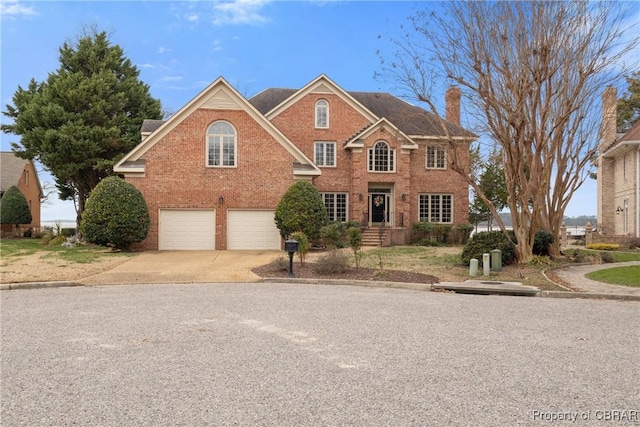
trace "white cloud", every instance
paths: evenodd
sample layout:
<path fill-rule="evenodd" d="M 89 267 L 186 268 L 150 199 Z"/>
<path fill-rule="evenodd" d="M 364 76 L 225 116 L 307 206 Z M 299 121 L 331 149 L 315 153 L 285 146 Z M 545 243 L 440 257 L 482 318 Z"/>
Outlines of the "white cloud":
<path fill-rule="evenodd" d="M 237 25 L 241 24 L 258 25 L 268 22 L 268 18 L 260 13 L 262 8 L 270 2 L 267 0 L 233 0 L 216 3 L 213 5 L 214 11 L 214 16 L 211 22 L 215 25 Z"/>
<path fill-rule="evenodd" d="M 165 77 L 161 77 L 158 81 L 161 83 L 163 83 L 180 81 L 184 78 L 181 76 L 163 76 Z"/>
<path fill-rule="evenodd" d="M 36 15 L 37 13 L 33 6 L 26 6 L 18 1 L 16 0 L 5 0 L 0 3 L 0 15 L 3 17 L 7 17 L 10 19 L 14 19 L 18 16 L 31 15 Z"/>
<path fill-rule="evenodd" d="M 157 52 L 160 54 L 162 54 L 170 51 L 171 50 L 162 46 L 160 46 L 159 48 L 158 46 Z"/>
<path fill-rule="evenodd" d="M 139 65 L 139 68 L 151 69 L 155 68 L 155 65 L 146 63 L 144 64 Z"/>
<path fill-rule="evenodd" d="M 218 39 L 215 39 L 213 43 L 213 51 L 216 52 L 221 51 L 223 50 L 222 41 Z"/>
<path fill-rule="evenodd" d="M 187 15 L 186 19 L 190 22 L 194 23 L 198 23 L 200 19 L 200 17 L 199 15 L 195 13 L 190 13 L 192 14 Z"/>

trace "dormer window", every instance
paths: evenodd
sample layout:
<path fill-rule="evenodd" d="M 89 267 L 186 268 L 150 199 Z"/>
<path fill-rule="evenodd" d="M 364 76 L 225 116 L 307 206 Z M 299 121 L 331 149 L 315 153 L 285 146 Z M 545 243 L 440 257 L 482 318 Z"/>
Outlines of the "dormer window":
<path fill-rule="evenodd" d="M 327 101 L 323 99 L 316 101 L 315 110 L 315 128 L 329 128 L 329 105 Z"/>

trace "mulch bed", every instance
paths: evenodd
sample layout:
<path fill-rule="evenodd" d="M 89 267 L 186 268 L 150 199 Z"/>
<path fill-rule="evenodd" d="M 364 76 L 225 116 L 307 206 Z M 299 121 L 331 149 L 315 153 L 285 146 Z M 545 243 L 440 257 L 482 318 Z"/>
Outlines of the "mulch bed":
<path fill-rule="evenodd" d="M 335 274 L 320 274 L 316 272 L 314 263 L 307 262 L 301 266 L 299 262 L 295 262 L 293 268 L 295 278 L 324 279 L 356 280 L 375 281 L 381 281 L 431 284 L 440 282 L 438 278 L 430 275 L 412 272 L 395 270 L 383 270 L 367 268 L 349 268 L 346 272 Z M 278 270 L 274 269 L 273 265 L 265 265 L 251 270 L 257 275 L 264 278 L 284 278 L 288 277 L 288 270 Z"/>

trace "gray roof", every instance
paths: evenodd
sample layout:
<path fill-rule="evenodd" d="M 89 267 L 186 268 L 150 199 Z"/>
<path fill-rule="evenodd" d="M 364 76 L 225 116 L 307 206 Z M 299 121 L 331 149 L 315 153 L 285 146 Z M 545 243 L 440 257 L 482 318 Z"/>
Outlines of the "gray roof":
<path fill-rule="evenodd" d="M 23 172 L 25 165 L 29 163 L 29 160 L 23 159 L 18 157 L 12 152 L 4 152 L 0 152 L 0 191 L 4 192 L 12 186 L 17 185 Z"/>
<path fill-rule="evenodd" d="M 378 92 L 347 92 L 357 101 L 379 118 L 385 118 L 396 126 L 407 135 L 445 136 L 440 120 L 433 114 L 419 107 L 412 105 L 407 102 L 388 93 Z M 297 89 L 270 88 L 259 93 L 248 100 L 257 110 L 264 114 L 272 110 L 298 91 Z M 476 135 L 453 123 L 445 122 L 450 136 L 476 138 Z M 153 132 L 165 122 L 161 120 L 144 120 L 141 130 L 143 132 Z"/>
<path fill-rule="evenodd" d="M 388 93 L 380 92 L 347 92 L 357 101 L 379 118 L 385 118 L 396 126 L 403 132 L 408 135 L 443 136 L 445 135 L 440 121 L 435 115 L 419 107 L 412 105 L 407 102 Z M 282 89 L 274 88 L 265 90 L 249 99 L 250 103 L 263 114 L 267 113 L 298 91 L 297 89 Z M 446 125 L 450 135 L 460 137 L 468 137 L 475 138 L 476 135 L 455 124 L 447 122 Z"/>
<path fill-rule="evenodd" d="M 148 132 L 150 133 L 154 131 L 160 127 L 164 122 L 164 120 L 157 120 L 145 119 L 142 124 L 141 128 L 141 132 L 144 133 Z"/>

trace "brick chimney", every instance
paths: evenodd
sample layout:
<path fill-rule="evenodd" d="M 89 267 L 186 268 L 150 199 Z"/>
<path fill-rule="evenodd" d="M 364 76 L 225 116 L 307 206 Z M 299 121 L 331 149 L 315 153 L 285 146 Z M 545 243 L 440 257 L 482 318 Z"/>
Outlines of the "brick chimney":
<path fill-rule="evenodd" d="M 615 142 L 616 135 L 617 103 L 617 88 L 608 85 L 603 92 L 602 97 L 602 116 L 601 139 L 600 151 L 603 152 Z"/>
<path fill-rule="evenodd" d="M 460 106 L 461 92 L 459 87 L 455 86 L 450 86 L 447 91 L 445 95 L 446 120 L 457 125 L 460 125 Z"/>

